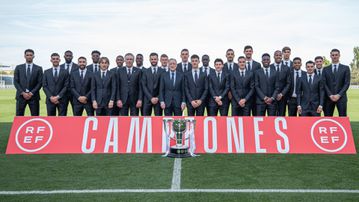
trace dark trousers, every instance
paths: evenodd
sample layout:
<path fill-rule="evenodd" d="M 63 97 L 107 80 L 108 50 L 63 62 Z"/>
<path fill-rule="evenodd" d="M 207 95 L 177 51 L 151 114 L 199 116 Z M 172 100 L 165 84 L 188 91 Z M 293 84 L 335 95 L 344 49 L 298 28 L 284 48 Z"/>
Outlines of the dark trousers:
<path fill-rule="evenodd" d="M 297 100 L 297 98 L 291 97 L 288 101 L 288 116 L 296 116 L 298 115 L 297 110 L 298 105 Z"/>
<path fill-rule="evenodd" d="M 254 94 L 250 99 L 250 103 L 252 103 L 250 109 L 252 116 L 256 116 L 257 115 L 257 111 L 256 111 L 257 109 L 256 104 L 253 103 L 256 103 L 256 95 L 254 92 Z"/>
<path fill-rule="evenodd" d="M 26 100 L 22 98 L 18 98 L 16 101 L 16 116 L 24 116 L 26 107 L 28 104 L 30 109 L 31 115 L 32 116 L 39 116 L 40 109 L 39 104 L 39 100 L 32 99 L 28 100 Z"/>
<path fill-rule="evenodd" d="M 65 105 L 67 104 L 62 100 L 58 103 L 60 104 L 53 104 L 52 102 L 48 101 L 47 101 L 46 105 L 47 111 L 47 115 L 50 116 L 56 116 L 56 111 L 59 117 L 60 116 L 65 116 L 67 115 L 67 111 Z"/>
<path fill-rule="evenodd" d="M 285 116 L 286 114 L 286 109 L 288 100 L 286 96 L 283 96 L 281 100 L 277 101 L 277 116 Z"/>
<path fill-rule="evenodd" d="M 65 109 L 66 113 L 65 116 L 67 115 L 69 103 L 70 103 L 72 110 L 73 114 L 75 113 L 74 111 L 74 107 L 73 98 L 71 94 L 69 95 L 67 95 L 62 98 L 65 104 L 64 107 L 65 105 Z"/>
<path fill-rule="evenodd" d="M 155 116 L 162 116 L 163 114 L 163 112 L 160 106 L 160 102 L 158 102 L 158 103 L 154 105 L 150 102 L 147 101 L 143 106 L 143 114 L 141 115 L 146 116 L 151 116 L 152 114 L 152 109 L 153 109 Z"/>
<path fill-rule="evenodd" d="M 111 112 L 111 116 L 117 116 L 121 115 L 120 112 L 120 108 L 117 107 L 117 103 L 115 101 L 114 103 L 114 107 L 113 107 Z"/>
<path fill-rule="evenodd" d="M 164 111 L 165 116 L 182 116 L 182 111 L 180 105 L 179 107 L 175 106 L 172 103 L 172 105 L 168 107 L 166 105 L 166 107 Z"/>
<path fill-rule="evenodd" d="M 277 107 L 277 103 L 275 102 L 269 105 L 265 104 L 258 104 L 256 105 L 257 109 L 256 108 L 257 116 L 265 116 L 267 112 L 268 117 L 269 116 L 276 116 Z"/>
<path fill-rule="evenodd" d="M 130 114 L 130 116 L 139 116 L 139 109 L 135 107 L 137 103 L 133 103 L 129 101 L 131 100 L 127 100 L 126 103 L 124 103 L 120 111 L 120 115 L 123 116 L 129 116 L 129 112 Z"/>
<path fill-rule="evenodd" d="M 187 103 L 188 108 L 187 109 L 188 116 L 202 116 L 204 115 L 205 105 L 204 107 L 203 103 L 199 106 L 197 108 L 193 108 L 191 104 L 189 103 Z"/>
<path fill-rule="evenodd" d="M 207 110 L 208 110 L 207 112 L 208 116 L 217 116 L 219 110 L 220 116 L 228 116 L 228 106 L 229 104 L 228 103 L 224 104 L 223 102 L 222 106 L 214 105 L 208 105 Z"/>
<path fill-rule="evenodd" d="M 96 110 L 96 116 L 110 116 L 111 114 L 112 109 L 111 109 L 106 106 L 107 107 L 98 107 Z"/>
<path fill-rule="evenodd" d="M 74 104 L 73 108 L 74 110 L 74 116 L 82 116 L 84 109 L 86 112 L 88 117 L 89 116 L 94 116 L 94 111 L 91 105 L 91 103 L 86 103 L 88 104 Z"/>
<path fill-rule="evenodd" d="M 328 98 L 325 103 L 324 106 L 324 115 L 327 116 L 333 116 L 335 107 L 337 107 L 338 112 L 339 116 L 347 116 L 347 98 L 345 97 L 341 97 L 337 102 L 333 102 Z"/>
<path fill-rule="evenodd" d="M 252 106 L 251 104 L 247 104 L 243 107 L 242 107 L 237 104 L 233 104 L 232 102 L 232 116 L 250 116 L 250 114 Z"/>
<path fill-rule="evenodd" d="M 301 114 L 301 116 L 320 116 L 320 114 L 315 111 L 317 110 L 303 110 Z"/>

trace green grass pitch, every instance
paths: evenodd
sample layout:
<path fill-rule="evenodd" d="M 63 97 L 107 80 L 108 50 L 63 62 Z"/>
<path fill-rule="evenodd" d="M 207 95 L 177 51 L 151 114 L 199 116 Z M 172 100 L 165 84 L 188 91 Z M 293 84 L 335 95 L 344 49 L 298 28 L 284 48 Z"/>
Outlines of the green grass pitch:
<path fill-rule="evenodd" d="M 107 189 L 169 189 L 171 185 L 174 159 L 162 158 L 158 155 L 140 154 L 136 155 L 114 154 L 66 155 L 4 155 L 15 109 L 15 90 L 0 90 L 0 191 L 34 190 Z M 181 189 L 348 189 L 359 190 L 359 155 L 294 155 L 226 154 L 219 154 L 213 155 L 207 154 L 199 157 L 182 160 Z M 101 193 L 89 193 L 85 194 L 24 195 L 0 195 L 0 201 L 137 201 L 141 200 L 152 201 L 245 201 L 359 201 L 359 194 L 329 193 Z M 349 90 L 349 108 L 348 112 L 351 122 L 356 148 L 358 148 L 359 124 L 359 90 Z M 43 93 L 42 95 L 41 106 L 41 116 L 46 114 Z"/>

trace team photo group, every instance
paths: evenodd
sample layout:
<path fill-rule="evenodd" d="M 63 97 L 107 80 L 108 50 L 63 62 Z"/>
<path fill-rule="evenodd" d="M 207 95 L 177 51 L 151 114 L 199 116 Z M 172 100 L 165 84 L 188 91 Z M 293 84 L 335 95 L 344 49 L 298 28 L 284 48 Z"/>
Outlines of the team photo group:
<path fill-rule="evenodd" d="M 85 111 L 88 116 L 152 116 L 187 116 L 226 116 L 230 115 L 235 116 L 333 116 L 336 107 L 339 116 L 347 116 L 347 93 L 350 83 L 350 70 L 348 66 L 340 63 L 340 51 L 336 49 L 329 50 L 331 61 L 329 66 L 324 67 L 324 57 L 315 55 L 312 60 L 304 61 L 299 57 L 291 58 L 291 48 L 287 47 L 274 51 L 272 55 L 268 53 L 262 54 L 260 63 L 252 59 L 253 47 L 248 45 L 242 49 L 243 56 L 236 56 L 234 49 L 228 49 L 225 54 L 226 60 L 217 58 L 212 61 L 208 55 L 190 55 L 189 49 L 181 49 L 179 61 L 164 54 L 151 53 L 148 57 L 151 67 L 143 67 L 144 57 L 141 53 L 136 55 L 128 53 L 116 57 L 116 67 L 110 68 L 110 59 L 102 56 L 99 50 L 92 51 L 91 60 L 82 56 L 73 62 L 73 53 L 69 50 L 64 53 L 64 63 L 60 65 L 61 57 L 58 53 L 52 53 L 49 58 L 53 66 L 45 70 L 34 63 L 35 52 L 31 49 L 24 50 L 25 63 L 17 66 L 14 73 L 14 83 L 16 90 L 16 116 L 24 116 L 27 105 L 30 110 L 31 116 L 40 116 L 40 104 L 46 103 L 47 116 L 66 116 L 70 106 L 74 116 L 82 116 Z M 40 90 L 44 91 L 46 99 L 40 102 Z"/>

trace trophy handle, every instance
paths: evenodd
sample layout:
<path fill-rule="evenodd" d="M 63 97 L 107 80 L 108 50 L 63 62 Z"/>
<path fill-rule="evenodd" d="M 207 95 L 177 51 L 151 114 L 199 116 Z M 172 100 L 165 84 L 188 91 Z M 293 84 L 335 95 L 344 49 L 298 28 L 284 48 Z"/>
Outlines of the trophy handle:
<path fill-rule="evenodd" d="M 185 133 L 186 134 L 185 138 L 186 140 L 189 139 L 192 134 L 194 134 L 195 127 L 196 123 L 196 120 L 186 120 L 187 124 L 187 129 Z"/>
<path fill-rule="evenodd" d="M 164 127 L 166 135 L 172 139 L 174 138 L 172 137 L 171 136 L 171 132 L 170 130 L 169 132 L 170 128 L 167 124 L 172 123 L 174 119 L 172 118 L 165 118 L 164 120 L 163 118 Z"/>

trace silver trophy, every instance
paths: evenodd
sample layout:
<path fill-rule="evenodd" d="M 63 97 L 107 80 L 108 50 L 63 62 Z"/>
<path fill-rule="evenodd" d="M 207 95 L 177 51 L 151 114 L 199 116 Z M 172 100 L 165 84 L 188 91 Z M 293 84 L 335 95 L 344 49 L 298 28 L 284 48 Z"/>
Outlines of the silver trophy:
<path fill-rule="evenodd" d="M 167 150 L 165 156 L 173 158 L 182 158 L 195 156 L 193 152 L 195 147 L 194 138 L 194 132 L 196 121 L 197 120 L 191 119 L 180 119 L 166 118 L 163 120 L 165 132 L 167 136 L 166 138 L 168 139 L 167 144 Z M 186 146 L 185 142 L 188 139 L 192 140 L 190 144 L 191 147 Z M 170 139 L 171 139 L 175 140 L 176 144 L 177 145 L 171 146 L 170 145 Z"/>

